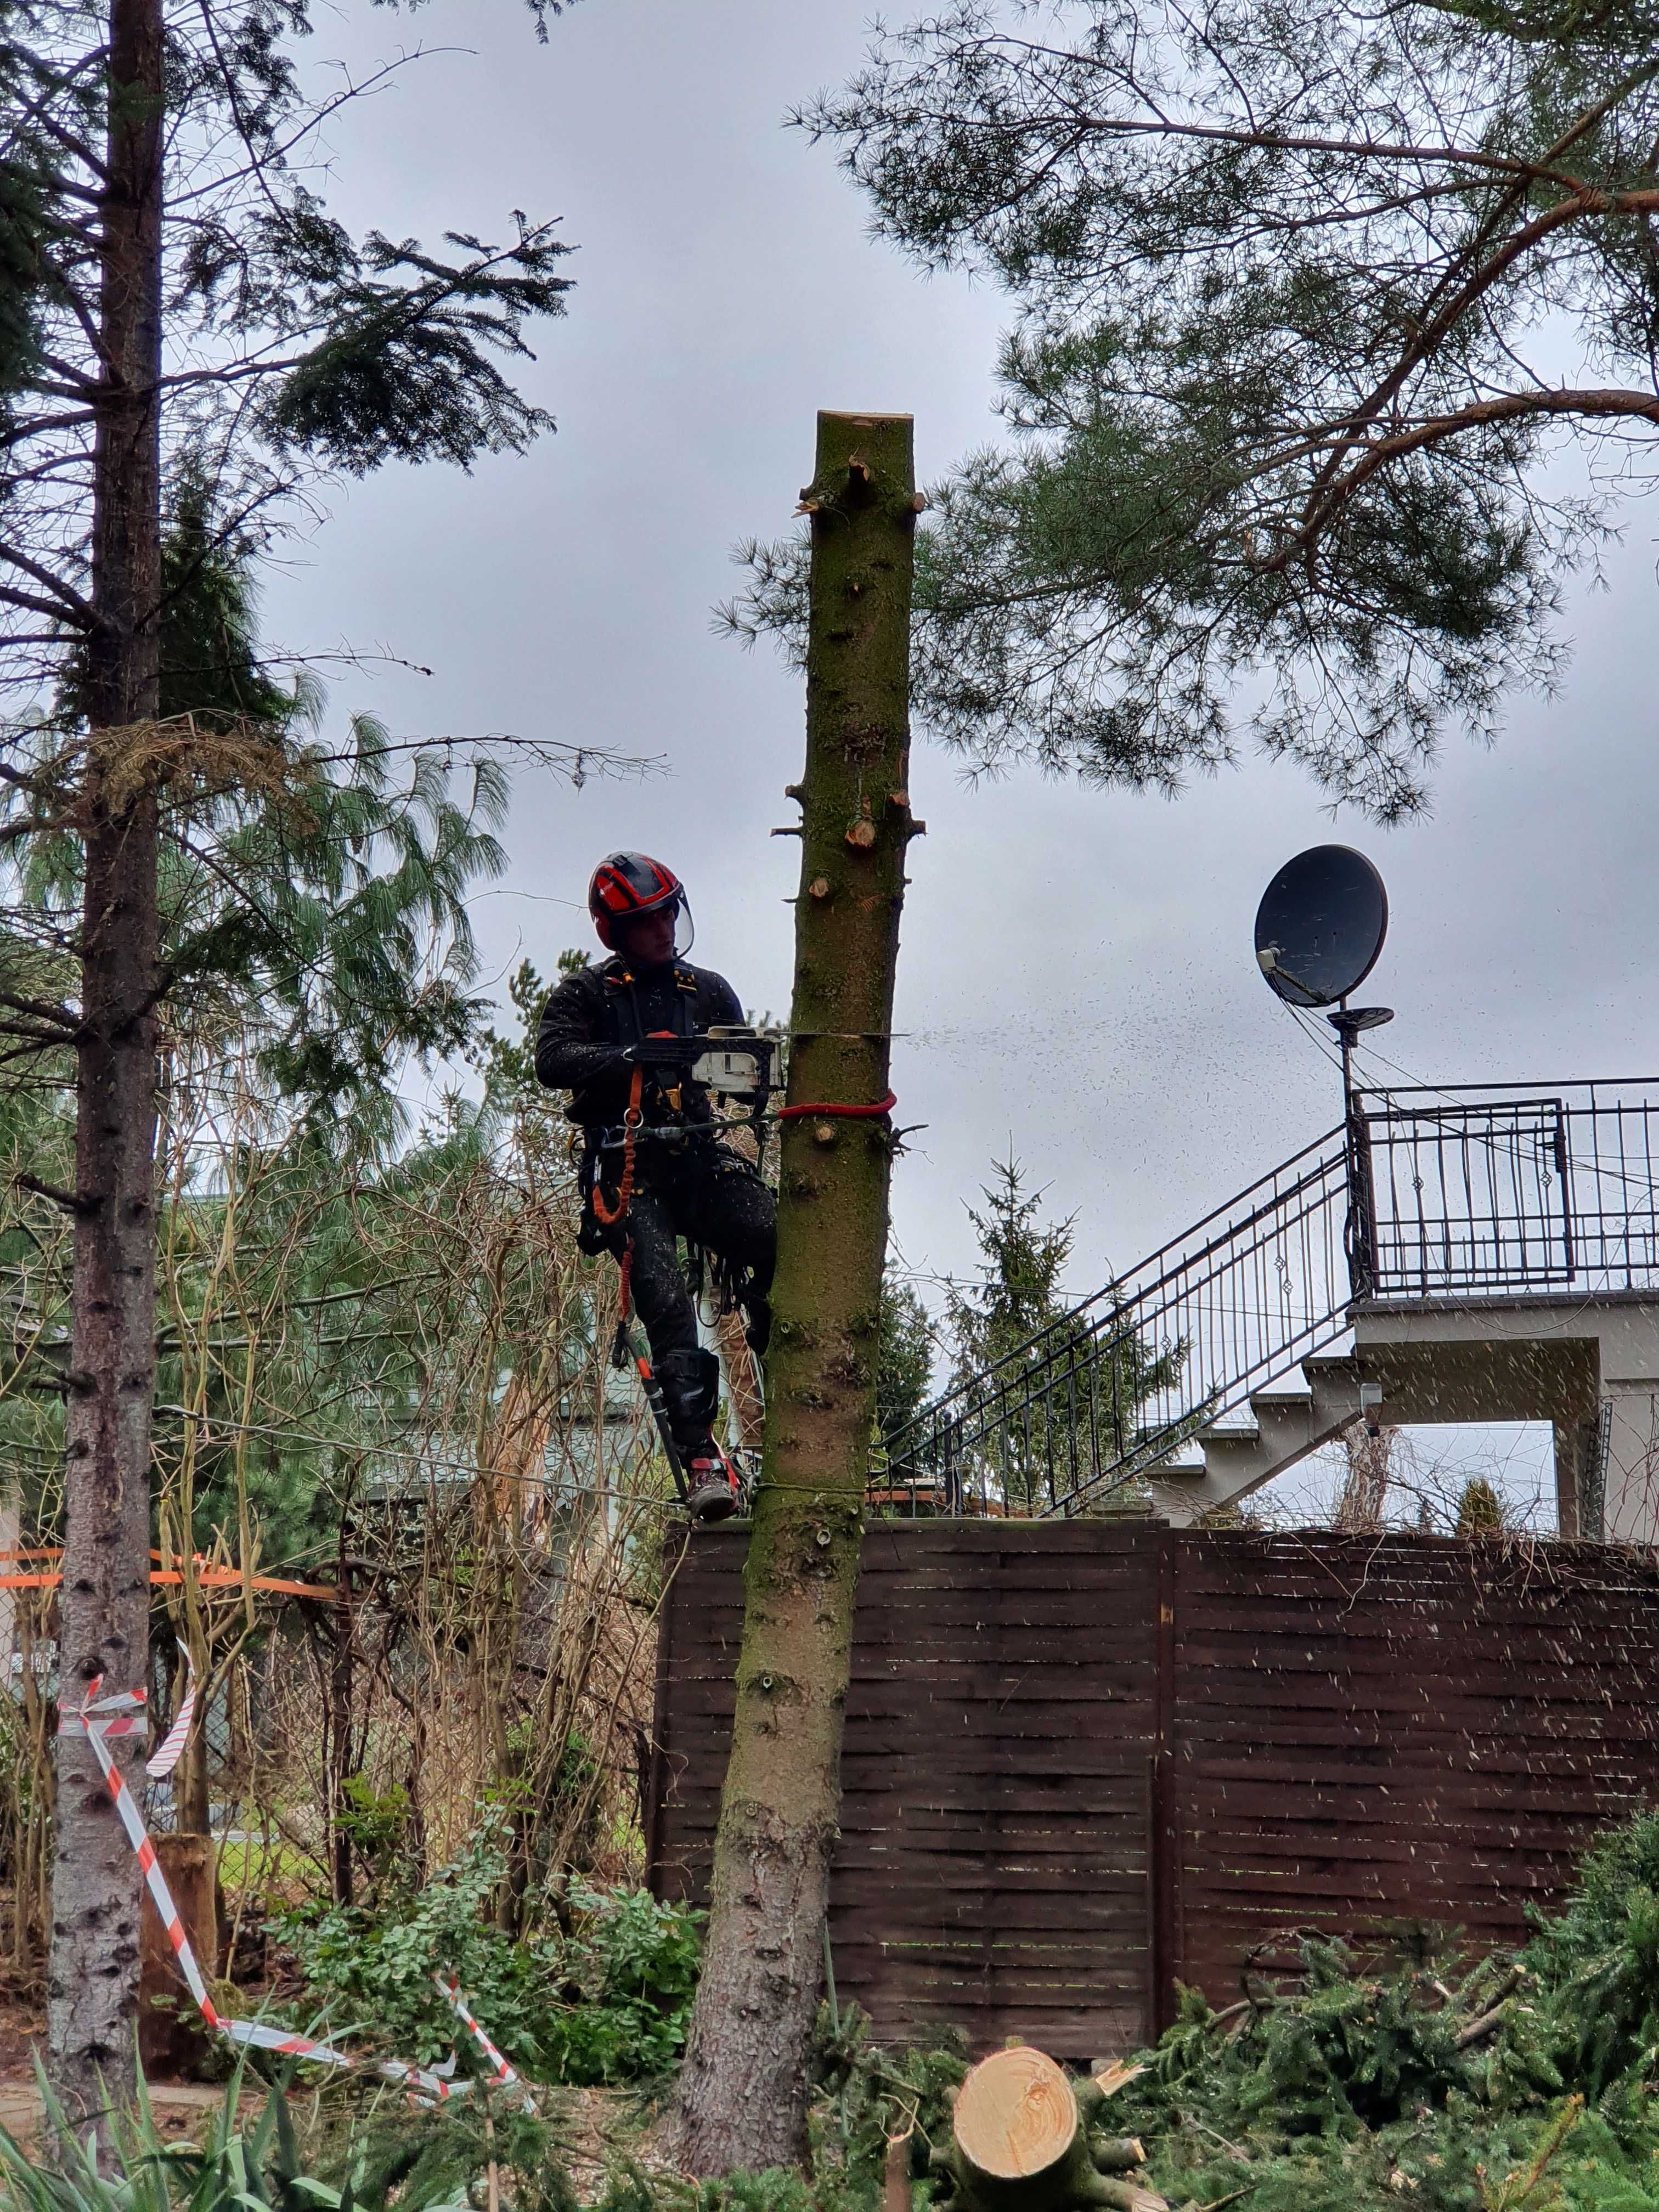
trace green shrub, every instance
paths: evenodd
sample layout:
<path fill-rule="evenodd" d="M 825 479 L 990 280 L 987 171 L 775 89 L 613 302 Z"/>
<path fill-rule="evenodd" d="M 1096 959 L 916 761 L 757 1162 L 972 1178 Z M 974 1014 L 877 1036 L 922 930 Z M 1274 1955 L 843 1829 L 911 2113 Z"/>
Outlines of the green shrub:
<path fill-rule="evenodd" d="M 686 1907 L 662 1905 L 641 1890 L 574 1888 L 570 1894 L 575 1924 L 562 1947 L 562 1967 L 574 2000 L 552 2016 L 545 2034 L 552 2061 L 549 2078 L 575 2084 L 658 2078 L 671 2071 L 681 2055 L 696 1987 L 704 1915 Z"/>
<path fill-rule="evenodd" d="M 454 1975 L 483 2027 L 511 2062 L 532 2079 L 580 2085 L 653 2079 L 671 2070 L 681 2051 L 696 1976 L 702 1915 L 631 1891 L 574 1888 L 568 1895 L 572 1929 L 514 1941 L 493 1924 L 490 1905 L 507 1871 L 507 1816 L 498 1808 L 487 1808 L 462 1854 L 431 1882 L 418 1888 L 389 1880 L 374 1906 L 313 1904 L 277 1917 L 270 1931 L 295 1954 L 312 2002 L 325 2006 L 339 2030 L 370 2036 L 399 2057 L 428 2065 L 466 2037 L 433 1982 L 434 1974 Z"/>

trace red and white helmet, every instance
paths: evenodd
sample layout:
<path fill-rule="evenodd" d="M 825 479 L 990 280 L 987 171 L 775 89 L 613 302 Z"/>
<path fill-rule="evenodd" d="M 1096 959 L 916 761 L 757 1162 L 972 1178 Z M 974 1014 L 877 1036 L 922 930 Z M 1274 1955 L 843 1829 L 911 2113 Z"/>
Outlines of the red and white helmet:
<path fill-rule="evenodd" d="M 617 925 L 668 908 L 685 927 L 676 928 L 676 951 L 682 956 L 690 945 L 689 902 L 681 880 L 666 866 L 647 855 L 637 852 L 620 851 L 611 854 L 595 870 L 589 885 L 588 908 L 600 941 L 609 950 L 619 950 L 614 931 Z"/>

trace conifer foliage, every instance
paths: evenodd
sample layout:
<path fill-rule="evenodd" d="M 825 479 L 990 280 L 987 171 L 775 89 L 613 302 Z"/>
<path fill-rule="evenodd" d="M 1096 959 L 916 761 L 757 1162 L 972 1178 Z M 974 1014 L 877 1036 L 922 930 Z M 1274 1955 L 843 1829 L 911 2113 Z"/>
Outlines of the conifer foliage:
<path fill-rule="evenodd" d="M 985 1210 L 968 1209 L 981 1257 L 976 1280 L 950 1288 L 946 1314 L 955 1355 L 952 1381 L 958 1385 L 994 1372 L 999 1388 L 1015 1392 L 1029 1378 L 1036 1400 L 1023 1420 L 1001 1425 L 976 1445 L 970 1477 L 993 1501 L 1025 1513 L 1044 1504 L 1054 1467 L 1089 1450 L 1103 1425 L 1128 1444 L 1138 1425 L 1141 1407 L 1180 1381 L 1185 1358 L 1184 1345 L 1151 1346 L 1115 1301 L 1086 1315 L 1077 1309 L 1063 1286 L 1074 1237 L 1074 1219 L 1044 1220 L 1042 1190 L 1029 1191 L 1021 1164 L 1011 1155 L 994 1166 L 994 1182 L 981 1190 Z M 1083 1377 L 1081 1393 L 1049 1388 L 1055 1374 Z M 1107 1495 L 1117 1508 L 1134 1500 L 1120 1491 Z"/>
<path fill-rule="evenodd" d="M 1025 755 L 1092 781 L 1165 786 L 1228 757 L 1242 735 L 1302 761 L 1330 791 L 1389 817 L 1415 808 L 1442 728 L 1492 729 L 1506 686 L 1550 679 L 1559 578 L 1595 548 L 1626 486 L 1647 481 L 1659 408 L 1659 71 L 1651 9 L 1626 0 L 1423 0 L 1377 10 L 1340 0 L 1216 0 L 1122 8 L 1111 0 L 957 0 L 878 35 L 867 68 L 799 118 L 839 151 L 885 234 L 930 268 L 971 269 L 1006 288 L 1018 315 L 1002 356 L 1003 411 L 1015 441 L 971 457 L 933 494 L 933 519 L 918 544 L 917 713 L 981 766 Z M 798 616 L 798 556 L 763 550 L 739 626 L 769 628 Z M 1589 466 L 1589 489 L 1566 496 L 1544 465 L 1568 439 Z"/>
<path fill-rule="evenodd" d="M 15 936 L 0 959 L 0 1066 L 73 1053 L 78 1092 L 75 1158 L 62 1182 L 19 1178 L 73 1220 L 75 1327 L 69 1368 L 61 1695 L 72 1703 L 92 1680 L 134 1689 L 146 1678 L 151 1402 L 155 1364 L 157 1071 L 174 992 L 187 968 L 264 975 L 290 1044 L 318 1006 L 314 965 L 293 961 L 269 910 L 248 903 L 253 846 L 324 830 L 343 895 L 368 837 L 398 833 L 381 745 L 361 744 L 343 780 L 304 744 L 303 718 L 255 658 L 237 575 L 266 544 L 288 501 L 331 472 L 520 449 L 550 422 L 510 380 L 532 323 L 563 312 L 565 247 L 550 224 L 514 216 L 500 242 L 456 230 L 437 247 L 374 229 L 355 239 L 323 203 L 324 128 L 389 70 L 311 98 L 295 56 L 312 24 L 307 0 L 0 0 L 0 400 L 8 431 L 0 472 L 0 780 Z M 129 2082 L 139 1901 L 137 1869 L 82 1740 L 59 1742 L 49 2011 L 53 2072 L 72 2116 L 95 2112 L 109 2083 Z M 410 831 L 441 908 L 482 851 L 445 860 L 443 801 L 428 777 Z M 362 913 L 355 981 L 375 986 L 373 914 Z M 316 924 L 297 890 L 283 925 Z"/>
<path fill-rule="evenodd" d="M 1659 2140 L 1650 2082 L 1659 2011 L 1659 1822 L 1649 1814 L 1605 1837 L 1589 1854 L 1566 1910 L 1544 1922 L 1521 1953 L 1458 1959 L 1449 1942 L 1440 1956 L 1424 1930 L 1387 1960 L 1304 1933 L 1294 1976 L 1246 1975 L 1247 1997 L 1219 2012 L 1187 1991 L 1182 2017 L 1115 2102 L 1115 2122 L 1146 2139 L 1153 2181 L 1171 2205 L 1235 2203 L 1244 2212 L 1373 2212 L 1403 2203 L 1436 2212 L 1644 2212 L 1659 2204 Z"/>

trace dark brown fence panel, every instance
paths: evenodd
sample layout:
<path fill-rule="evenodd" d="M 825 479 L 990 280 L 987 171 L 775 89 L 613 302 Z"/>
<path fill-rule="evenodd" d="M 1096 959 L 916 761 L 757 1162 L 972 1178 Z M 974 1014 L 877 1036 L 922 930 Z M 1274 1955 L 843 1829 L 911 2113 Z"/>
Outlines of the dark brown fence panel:
<path fill-rule="evenodd" d="M 1065 2057 L 1089 2058 L 1141 2038 L 1166 2021 L 1176 1976 L 1226 2002 L 1249 1953 L 1297 1927 L 1361 1936 L 1411 1919 L 1459 1927 L 1483 1944 L 1522 1935 L 1527 1906 L 1559 1901 L 1577 1855 L 1598 1829 L 1659 1797 L 1659 1555 L 1587 1544 L 1523 1547 L 1401 1536 L 1199 1534 L 1086 1521 L 881 1522 L 867 1534 L 843 1755 L 843 1833 L 832 1885 L 832 1945 L 839 1994 L 867 2008 L 881 2038 L 912 2040 L 955 2020 L 983 2047 L 1022 2033 Z M 736 1527 L 698 1534 L 665 1601 L 649 1839 L 653 1881 L 661 1895 L 704 1897 L 731 1724 L 746 1530 Z"/>
<path fill-rule="evenodd" d="M 982 2045 L 1019 2033 L 1063 2054 L 1088 2058 L 1145 2034 L 1153 1969 L 1148 1939 L 1148 1752 L 1154 1731 L 1156 1538 L 1143 1530 L 1091 1527 L 1086 1542 L 1063 1523 L 878 1523 L 866 1537 L 842 1762 L 842 1838 L 834 1872 L 831 1936 L 838 1996 L 866 2008 L 879 2038 L 913 2041 L 955 2020 Z M 732 1679 L 740 1634 L 742 1530 L 699 1534 L 665 1605 L 657 1773 L 652 1820 L 653 1879 L 660 1894 L 704 1897 L 732 1712 Z"/>
<path fill-rule="evenodd" d="M 1188 1535 L 1176 1539 L 1176 1700 L 1170 1719 L 1179 1838 L 1177 1972 L 1221 2002 L 1235 1994 L 1246 1952 L 1292 1926 L 1360 1935 L 1413 1919 L 1459 1928 L 1483 1946 L 1523 1935 L 1526 1906 L 1559 1901 L 1577 1855 L 1597 1830 L 1651 1799 L 1659 1785 L 1659 1723 L 1651 1705 L 1659 1670 L 1659 1574 L 1653 1558 L 1593 1545 L 1456 1544 L 1409 1536 L 1354 1537 Z"/>

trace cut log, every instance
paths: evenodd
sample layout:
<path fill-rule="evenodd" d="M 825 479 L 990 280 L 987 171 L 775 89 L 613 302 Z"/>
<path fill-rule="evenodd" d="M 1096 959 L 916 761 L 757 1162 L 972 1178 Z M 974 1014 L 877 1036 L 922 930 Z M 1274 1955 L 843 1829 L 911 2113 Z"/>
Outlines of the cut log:
<path fill-rule="evenodd" d="M 967 2075 L 955 2107 L 954 2132 L 958 2152 L 968 2166 L 988 2180 L 1013 2182 L 1045 2178 L 1073 2153 L 1081 2127 L 1075 2096 L 1065 2075 L 1053 2061 L 1030 2046 L 1018 2046 L 992 2055 Z"/>
<path fill-rule="evenodd" d="M 1107 2208 L 1109 2212 L 1159 2212 L 1165 2201 L 1139 2185 L 1117 2177 L 1142 2161 L 1141 2146 L 1134 2139 L 1093 2137 L 1088 2124 L 1105 2100 L 1095 2083 L 1084 2083 L 1082 2099 L 1055 2062 L 1030 2046 L 1014 2046 L 992 2054 L 972 2070 L 961 2087 L 954 2109 L 951 2147 L 938 2162 L 941 2180 L 949 2184 L 955 2212 L 1077 2212 L 1079 2207 Z"/>

